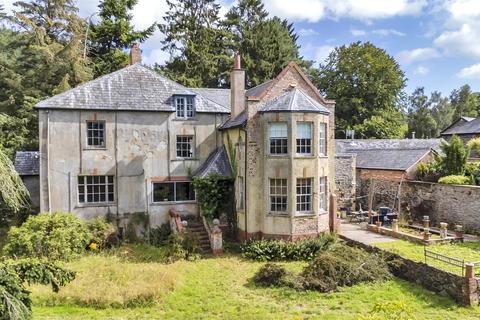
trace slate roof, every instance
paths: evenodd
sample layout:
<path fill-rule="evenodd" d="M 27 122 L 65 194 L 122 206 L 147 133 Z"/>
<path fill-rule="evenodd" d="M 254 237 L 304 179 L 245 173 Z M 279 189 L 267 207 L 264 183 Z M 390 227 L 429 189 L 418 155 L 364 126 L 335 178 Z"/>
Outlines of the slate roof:
<path fill-rule="evenodd" d="M 20 176 L 32 176 L 39 175 L 39 171 L 40 153 L 37 151 L 17 151 L 15 158 L 15 168 Z"/>
<path fill-rule="evenodd" d="M 245 127 L 247 122 L 247 115 L 246 110 L 243 110 L 236 118 L 232 119 L 229 117 L 219 128 L 219 130 L 232 129 L 232 128 Z"/>
<path fill-rule="evenodd" d="M 212 152 L 206 160 L 193 174 L 194 177 L 199 177 L 203 178 L 207 176 L 212 173 L 216 173 L 226 177 L 232 177 L 232 171 L 226 150 L 223 145 Z"/>
<path fill-rule="evenodd" d="M 405 171 L 423 158 L 428 153 L 433 151 L 437 153 L 441 153 L 440 145 L 444 139 L 359 139 L 355 140 L 336 140 L 336 154 L 356 154 L 356 168 L 369 169 L 394 170 Z"/>
<path fill-rule="evenodd" d="M 195 102 L 196 112 L 225 113 L 230 113 L 230 103 L 223 105 L 218 102 L 226 100 L 220 96 L 216 100 L 211 99 L 215 92 L 196 91 L 185 87 L 160 75 L 156 72 L 139 64 L 135 64 L 98 78 L 36 104 L 35 108 L 58 109 L 75 109 L 108 110 L 151 111 L 161 111 L 174 112 L 172 95 L 196 95 Z"/>
<path fill-rule="evenodd" d="M 329 110 L 324 106 L 313 99 L 300 89 L 295 88 L 286 92 L 263 107 L 259 109 L 259 112 L 311 112 L 320 113 L 328 115 L 330 114 Z"/>
<path fill-rule="evenodd" d="M 218 104 L 226 107 L 230 109 L 231 98 L 230 97 L 231 92 L 230 89 L 212 88 L 189 88 L 193 91 L 212 101 L 216 102 Z"/>
<path fill-rule="evenodd" d="M 259 85 L 254 87 L 247 90 L 246 91 L 245 95 L 248 97 L 253 96 L 258 96 L 262 94 L 266 89 L 268 89 L 273 80 L 269 80 Z"/>
<path fill-rule="evenodd" d="M 449 127 L 442 132 L 441 134 L 442 136 L 447 135 L 451 135 L 455 134 L 458 135 L 479 134 L 480 132 L 480 117 L 476 118 L 462 117 Z"/>

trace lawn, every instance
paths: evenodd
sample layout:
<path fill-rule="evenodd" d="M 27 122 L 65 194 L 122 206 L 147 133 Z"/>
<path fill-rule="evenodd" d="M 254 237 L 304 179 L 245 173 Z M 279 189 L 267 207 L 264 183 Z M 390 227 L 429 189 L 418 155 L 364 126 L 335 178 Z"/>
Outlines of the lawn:
<path fill-rule="evenodd" d="M 466 308 L 455 305 L 450 299 L 437 296 L 414 284 L 397 279 L 382 283 L 364 284 L 344 289 L 336 293 L 324 294 L 316 292 L 300 292 L 287 288 L 262 288 L 254 285 L 250 279 L 263 263 L 247 261 L 236 255 L 226 255 L 208 258 L 197 261 L 182 261 L 171 264 L 165 264 L 156 261 L 161 254 L 152 249 L 144 250 L 140 247 L 128 248 L 124 247 L 113 252 L 87 256 L 77 261 L 70 263 L 70 267 L 78 272 L 77 279 L 56 294 L 40 286 L 31 287 L 34 303 L 33 310 L 35 319 L 216 319 L 357 319 L 368 312 L 378 302 L 388 303 L 398 301 L 409 307 L 417 319 L 480 319 L 480 308 Z M 306 264 L 297 262 L 282 263 L 290 270 L 299 271 Z"/>
<path fill-rule="evenodd" d="M 476 242 L 452 243 L 446 243 L 427 246 L 427 250 L 439 253 L 444 255 L 462 260 L 465 259 L 465 262 L 476 262 L 480 261 L 480 242 L 474 241 Z M 390 242 L 373 244 L 376 246 L 398 254 L 415 261 L 425 262 L 424 253 L 424 245 L 411 242 L 404 240 L 398 240 Z M 449 271 L 458 274 L 462 273 L 461 268 L 460 268 L 427 258 L 427 263 L 443 270 Z"/>

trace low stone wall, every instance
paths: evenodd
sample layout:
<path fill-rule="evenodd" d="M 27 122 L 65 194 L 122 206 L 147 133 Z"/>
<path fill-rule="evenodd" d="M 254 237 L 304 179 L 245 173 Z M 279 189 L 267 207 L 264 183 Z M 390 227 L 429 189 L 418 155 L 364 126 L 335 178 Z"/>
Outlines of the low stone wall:
<path fill-rule="evenodd" d="M 393 253 L 353 240 L 341 236 L 349 245 L 362 248 L 370 252 L 373 252 L 384 256 L 389 262 L 390 271 L 396 276 L 402 279 L 422 285 L 424 288 L 444 296 L 449 296 L 458 303 L 464 305 L 478 305 L 480 300 L 480 279 L 476 278 L 467 278 L 433 267 L 421 262 L 416 262 Z"/>
<path fill-rule="evenodd" d="M 341 154 L 335 156 L 335 177 L 336 191 L 338 198 L 338 208 L 350 208 L 354 210 L 355 185 L 356 177 L 356 154 Z"/>
<path fill-rule="evenodd" d="M 480 233 L 480 187 L 476 186 L 467 186 L 445 185 L 433 183 L 414 181 L 403 181 L 400 190 L 399 198 L 401 206 L 401 210 L 410 220 L 421 222 L 423 216 L 428 215 L 430 218 L 431 226 L 438 226 L 440 222 L 445 222 L 449 224 L 449 229 L 453 229 L 455 225 L 463 225 L 465 232 L 473 233 Z M 386 206 L 396 209 L 398 208 L 398 194 L 400 182 L 381 180 L 373 180 L 374 186 L 374 196 L 373 207 Z M 357 196 L 368 195 L 371 181 L 367 180 L 359 179 L 357 185 Z M 366 208 L 366 199 L 364 197 L 362 207 Z"/>

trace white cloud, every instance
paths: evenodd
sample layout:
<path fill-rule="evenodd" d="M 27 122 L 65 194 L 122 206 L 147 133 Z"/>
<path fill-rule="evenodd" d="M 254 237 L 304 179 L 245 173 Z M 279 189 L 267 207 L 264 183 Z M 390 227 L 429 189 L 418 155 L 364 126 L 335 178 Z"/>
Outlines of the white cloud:
<path fill-rule="evenodd" d="M 319 33 L 319 32 L 311 28 L 305 29 L 306 28 L 301 28 L 297 33 L 301 36 L 306 36 L 304 37 L 318 35 Z"/>
<path fill-rule="evenodd" d="M 361 1 L 355 0 L 298 0 L 294 1 L 286 0 L 265 0 L 265 6 L 270 13 L 285 18 L 298 21 L 303 21 L 316 22 L 326 17 L 335 19 L 347 17 L 364 21 L 389 18 L 395 16 L 419 14 L 423 8 L 427 5 L 427 0 L 365 0 Z"/>
<path fill-rule="evenodd" d="M 439 53 L 436 49 L 432 48 L 416 48 L 418 49 L 400 51 L 396 56 L 397 60 L 402 64 L 404 65 L 408 65 L 416 61 L 424 61 L 440 57 Z"/>
<path fill-rule="evenodd" d="M 430 69 L 424 66 L 420 66 L 422 65 L 418 66 L 414 71 L 414 74 L 417 75 L 425 75 L 429 73 Z"/>
<path fill-rule="evenodd" d="M 362 36 L 366 36 L 367 32 L 365 30 L 357 29 L 350 29 L 350 32 L 353 36 L 358 37 Z"/>
<path fill-rule="evenodd" d="M 462 69 L 457 73 L 457 76 L 460 78 L 471 79 L 480 79 L 480 63 L 478 63 Z"/>
<path fill-rule="evenodd" d="M 323 63 L 329 55 L 335 48 L 335 47 L 327 45 L 325 45 L 317 48 L 316 47 L 315 54 L 315 58 L 314 58 L 317 63 Z"/>
<path fill-rule="evenodd" d="M 406 34 L 397 30 L 393 29 L 377 29 L 372 31 L 373 34 L 381 36 L 406 36 Z"/>

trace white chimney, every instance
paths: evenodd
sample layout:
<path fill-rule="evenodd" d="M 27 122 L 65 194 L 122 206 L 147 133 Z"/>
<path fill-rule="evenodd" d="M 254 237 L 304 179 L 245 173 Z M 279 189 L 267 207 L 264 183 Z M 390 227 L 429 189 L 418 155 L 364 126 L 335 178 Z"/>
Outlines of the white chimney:
<path fill-rule="evenodd" d="M 231 118 L 233 119 L 237 117 L 245 108 L 245 70 L 241 69 L 241 62 L 240 55 L 235 55 L 234 60 L 234 67 L 231 73 L 230 85 L 231 87 Z"/>

